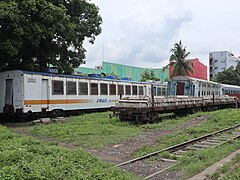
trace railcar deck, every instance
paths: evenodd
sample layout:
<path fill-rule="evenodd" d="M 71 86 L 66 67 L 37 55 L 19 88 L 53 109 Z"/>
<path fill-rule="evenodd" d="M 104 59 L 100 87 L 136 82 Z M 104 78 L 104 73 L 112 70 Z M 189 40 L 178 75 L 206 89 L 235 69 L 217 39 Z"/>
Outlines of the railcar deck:
<path fill-rule="evenodd" d="M 239 102 L 236 97 L 228 96 L 219 96 L 213 97 L 215 96 L 195 97 L 178 96 L 174 97 L 157 97 L 153 99 L 145 97 L 137 99 L 138 98 L 126 98 L 119 101 L 119 103 L 112 107 L 113 114 L 119 116 L 120 120 L 124 121 L 129 120 L 129 121 L 144 122 L 152 122 L 157 120 L 160 114 L 172 112 L 176 114 L 180 114 L 193 113 L 200 111 L 204 111 L 225 108 L 231 108 L 238 107 Z"/>

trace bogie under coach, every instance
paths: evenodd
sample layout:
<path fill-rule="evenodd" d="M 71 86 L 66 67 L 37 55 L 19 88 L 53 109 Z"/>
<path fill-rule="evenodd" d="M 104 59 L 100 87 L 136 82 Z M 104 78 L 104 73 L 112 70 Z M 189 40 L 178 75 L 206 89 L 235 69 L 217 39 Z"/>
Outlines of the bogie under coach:
<path fill-rule="evenodd" d="M 150 92 L 151 83 L 138 82 L 121 80 L 109 79 L 98 77 L 87 77 L 71 75 L 56 74 L 40 72 L 32 72 L 26 71 L 15 70 L 11 71 L 0 72 L 0 82 L 1 86 L 0 91 L 0 115 L 12 115 L 20 117 L 31 117 L 35 116 L 39 117 L 46 116 L 60 116 L 65 115 L 66 112 L 78 112 L 82 110 L 99 110 L 109 108 L 114 105 L 120 98 L 129 97 L 140 97 L 149 96 Z M 159 84 L 155 84 L 156 95 L 167 95 L 166 85 Z"/>

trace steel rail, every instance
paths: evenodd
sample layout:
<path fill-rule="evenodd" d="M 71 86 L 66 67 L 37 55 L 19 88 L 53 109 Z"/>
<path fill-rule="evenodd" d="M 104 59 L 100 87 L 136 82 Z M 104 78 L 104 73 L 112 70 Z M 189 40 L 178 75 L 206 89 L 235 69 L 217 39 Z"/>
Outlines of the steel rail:
<path fill-rule="evenodd" d="M 173 168 L 174 167 L 182 163 L 181 161 L 177 163 L 169 166 L 163 169 L 153 173 L 154 174 L 147 175 L 149 176 L 144 177 L 144 180 L 150 179 L 151 178 L 163 172 Z M 216 148 L 225 144 L 233 140 L 235 140 L 239 138 L 240 138 L 240 135 L 238 135 L 230 139 L 228 139 L 225 141 L 217 145 L 212 147 L 212 148 Z M 190 158 L 192 158 L 196 156 L 196 155 L 192 157 Z"/>
<path fill-rule="evenodd" d="M 200 141 L 217 134 L 234 129 L 240 126 L 240 124 L 237 124 L 237 125 L 226 128 L 212 133 L 210 133 L 206 135 L 196 138 L 193 139 L 182 143 L 165 148 L 151 153 L 145 155 L 137 158 L 132 159 L 122 163 L 116 165 L 116 167 L 124 166 L 124 165 L 132 163 L 140 160 L 145 159 L 152 156 L 156 155 L 163 152 L 168 151 L 172 152 L 178 150 L 179 148 L 183 148 L 187 146 L 196 142 Z"/>

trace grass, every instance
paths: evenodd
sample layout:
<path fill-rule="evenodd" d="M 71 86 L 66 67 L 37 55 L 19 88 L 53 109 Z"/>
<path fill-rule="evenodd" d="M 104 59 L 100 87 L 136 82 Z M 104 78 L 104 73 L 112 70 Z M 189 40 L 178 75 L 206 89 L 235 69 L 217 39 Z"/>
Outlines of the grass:
<path fill-rule="evenodd" d="M 240 123 L 240 110 L 238 109 L 224 109 L 226 110 L 222 110 L 211 112 L 205 113 L 201 113 L 201 115 L 208 114 L 209 118 L 205 121 L 202 121 L 198 126 L 187 128 L 179 132 L 178 132 L 163 136 L 158 139 L 159 145 L 158 147 L 150 148 L 148 148 L 144 147 L 137 150 L 133 155 L 134 157 L 136 156 L 140 156 L 154 151 L 157 150 L 184 142 L 188 140 L 202 136 L 215 131 L 232 126 L 236 124 Z M 192 115 L 187 117 L 187 118 L 196 116 L 197 114 L 193 116 Z"/>
<path fill-rule="evenodd" d="M 183 179 L 186 179 L 193 176 L 198 173 L 210 166 L 216 162 L 229 155 L 230 153 L 235 151 L 239 149 L 240 147 L 240 142 L 239 140 L 231 143 L 228 143 L 216 149 L 215 148 L 211 148 L 204 151 L 198 152 L 200 151 L 194 151 L 190 152 L 180 159 L 182 162 L 176 169 L 181 175 L 182 180 Z"/>
<path fill-rule="evenodd" d="M 211 115 L 207 121 L 204 121 L 196 127 L 187 128 L 184 130 L 180 132 L 161 137 L 158 141 L 166 147 L 169 146 L 176 144 L 181 143 L 188 140 L 202 136 L 206 134 L 226 128 L 234 125 L 240 123 L 240 111 L 235 109 L 224 109 L 226 110 L 222 110 L 208 113 Z"/>
<path fill-rule="evenodd" d="M 209 177 L 212 179 L 218 179 L 222 177 L 222 179 L 227 180 L 239 180 L 240 178 L 240 154 L 238 154 L 231 162 L 224 165 L 220 168 L 214 173 Z"/>
<path fill-rule="evenodd" d="M 108 119 L 108 113 L 100 113 L 88 114 L 76 117 L 71 117 L 65 122 L 61 124 L 53 124 L 37 126 L 32 127 L 31 132 L 35 135 L 46 137 L 50 137 L 65 142 L 83 146 L 98 148 L 111 143 L 117 143 L 136 136 L 147 130 L 164 130 L 169 129 L 198 117 L 207 115 L 208 119 L 201 122 L 198 126 L 187 128 L 181 131 L 171 134 L 163 136 L 158 139 L 159 146 L 154 148 L 146 146 L 137 150 L 132 156 L 139 156 L 170 146 L 181 143 L 188 140 L 205 135 L 206 134 L 240 123 L 240 116 L 239 109 L 227 109 L 211 112 L 199 113 L 185 117 L 176 117 L 173 119 L 171 114 L 163 117 L 162 122 L 157 124 L 136 125 L 125 122 L 121 122 L 116 118 Z M 190 177 L 217 161 L 221 159 L 240 147 L 239 141 L 236 143 L 232 143 L 222 146 L 217 151 L 214 149 L 209 149 L 200 154 L 196 151 L 190 151 L 182 160 L 182 164 L 177 169 L 183 179 Z M 169 154 L 163 153 L 162 156 L 169 159 Z M 188 158 L 194 156 L 193 160 Z"/>
<path fill-rule="evenodd" d="M 79 145 L 85 147 L 100 148 L 107 144 L 116 143 L 130 138 L 138 135 L 142 132 L 139 128 L 126 122 L 121 122 L 115 118 L 109 119 L 108 113 L 100 113 L 86 114 L 81 116 L 77 116 L 68 118 L 66 122 L 62 123 L 45 125 L 35 126 L 31 128 L 31 133 L 38 136 L 50 137 L 63 142 L 70 143 L 75 145 Z"/>
<path fill-rule="evenodd" d="M 108 112 L 98 113 L 88 114 L 67 118 L 67 121 L 61 124 L 54 124 L 34 126 L 30 128 L 31 134 L 38 136 L 49 137 L 62 142 L 69 143 L 75 145 L 79 145 L 84 147 L 99 148 L 112 143 L 118 143 L 137 136 L 141 134 L 144 130 L 160 130 L 169 129 L 190 120 L 195 117 L 200 115 L 195 115 L 187 117 L 182 118 L 178 118 L 172 119 L 172 114 L 169 116 L 163 116 L 163 120 L 161 123 L 157 124 L 137 125 L 126 122 L 119 121 L 116 117 L 109 119 Z"/>
<path fill-rule="evenodd" d="M 22 137 L 14 133 L 8 129 L 0 125 L 0 179 L 60 179 L 120 179 L 137 179 L 134 176 L 123 172 L 118 169 L 111 166 L 111 165 L 101 162 L 96 158 L 80 149 L 74 149 L 76 150 L 62 148 L 35 140 L 32 138 Z"/>
<path fill-rule="evenodd" d="M 146 147 L 139 149 L 134 153 L 134 156 L 139 156 L 167 147 L 184 142 L 191 139 L 202 136 L 206 134 L 226 128 L 234 125 L 240 123 L 240 116 L 239 109 L 227 109 L 208 113 L 209 117 L 208 120 L 204 121 L 196 127 L 187 128 L 179 132 L 160 137 L 157 141 L 161 144 L 157 147 L 152 148 Z M 215 162 L 223 158 L 228 155 L 232 152 L 240 148 L 240 141 L 236 141 L 222 146 L 217 149 L 209 149 L 205 151 L 189 151 L 184 157 L 179 159 L 182 163 L 178 166 L 177 170 L 181 175 L 182 179 L 186 179 L 198 173 L 206 168 Z M 175 157 L 171 157 L 166 153 L 162 153 L 160 157 L 167 158 L 176 159 Z M 239 174 L 237 169 L 236 176 Z M 189 158 L 193 156 L 195 158 Z"/>
<path fill-rule="evenodd" d="M 185 122 L 189 121 L 194 118 L 202 115 L 205 113 L 200 113 L 181 118 L 173 116 L 173 114 L 162 115 L 162 122 L 155 124 L 138 125 L 119 121 L 118 118 L 114 117 L 111 119 L 109 119 L 109 112 L 102 113 L 98 113 L 88 114 L 67 118 L 67 121 L 63 123 L 55 124 L 41 125 L 32 127 L 30 131 L 33 135 L 52 138 L 61 142 L 70 143 L 74 145 L 79 145 L 84 147 L 99 148 L 112 143 L 118 143 L 137 136 L 142 133 L 146 130 L 164 130 L 172 128 Z"/>
<path fill-rule="evenodd" d="M 207 114 L 208 113 L 202 112 L 200 112 L 198 113 L 186 116 L 178 117 L 171 113 L 167 114 L 162 114 L 160 115 L 161 119 L 161 121 L 160 123 L 150 124 L 141 125 L 141 128 L 149 130 L 149 129 L 156 130 L 163 130 L 170 129 L 178 125 L 180 125 L 195 118 L 203 116 Z"/>

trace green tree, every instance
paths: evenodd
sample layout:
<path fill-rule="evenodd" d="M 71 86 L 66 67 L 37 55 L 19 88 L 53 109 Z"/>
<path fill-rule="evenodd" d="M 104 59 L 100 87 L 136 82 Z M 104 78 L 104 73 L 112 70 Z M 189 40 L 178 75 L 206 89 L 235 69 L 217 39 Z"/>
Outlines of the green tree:
<path fill-rule="evenodd" d="M 183 47 L 181 40 L 180 39 L 179 43 L 175 43 L 174 48 L 172 48 L 170 52 L 172 53 L 169 60 L 170 62 L 164 69 L 167 67 L 172 66 L 173 66 L 172 78 L 174 76 L 182 75 L 185 76 L 189 74 L 189 72 L 193 73 L 193 69 L 191 61 L 186 61 L 187 56 L 189 56 L 190 52 L 187 52 L 186 47 Z"/>
<path fill-rule="evenodd" d="M 85 54 L 85 50 L 83 47 L 83 41 L 87 38 L 90 43 L 94 43 L 95 37 L 101 33 L 101 26 L 102 20 L 99 14 L 99 9 L 93 4 L 84 0 L 9 0 L 0 2 L 0 71 L 12 69 L 39 70 L 46 67 L 50 64 L 57 67 L 65 73 L 70 72 L 84 62 Z"/>
<path fill-rule="evenodd" d="M 213 81 L 225 84 L 238 85 L 240 85 L 240 64 L 239 62 L 235 70 L 233 66 L 232 66 L 229 68 L 221 72 L 220 72 L 212 79 Z"/>
<path fill-rule="evenodd" d="M 146 82 L 144 81 L 150 80 L 159 81 L 160 79 L 156 77 L 153 71 L 149 72 L 148 71 L 144 71 L 141 75 L 142 78 L 141 81 Z"/>

